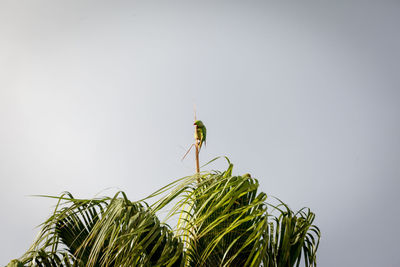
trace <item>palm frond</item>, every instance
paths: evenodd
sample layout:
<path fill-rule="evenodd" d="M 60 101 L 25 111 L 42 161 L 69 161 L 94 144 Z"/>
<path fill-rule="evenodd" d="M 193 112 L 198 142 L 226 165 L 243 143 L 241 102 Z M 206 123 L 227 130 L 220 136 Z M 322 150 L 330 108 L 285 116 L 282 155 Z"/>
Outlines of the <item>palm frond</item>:
<path fill-rule="evenodd" d="M 304 208 L 294 213 L 286 204 L 279 200 L 277 205 L 271 204 L 266 194 L 258 191 L 259 181 L 249 175 L 233 176 L 233 166 L 227 158 L 229 166 L 226 170 L 200 173 L 179 179 L 165 186 L 144 199 L 134 202 L 130 201 L 124 192 L 118 192 L 114 196 L 92 199 L 77 199 L 67 192 L 58 197 L 47 196 L 58 200 L 53 214 L 42 225 L 38 236 L 29 250 L 18 261 L 10 262 L 9 267 L 19 263 L 30 266 L 87 266 L 91 267 L 106 266 L 258 266 L 281 267 L 297 266 L 316 267 L 316 254 L 320 238 L 320 230 L 313 223 L 315 216 L 309 209 Z M 169 210 L 162 222 L 158 217 L 158 213 Z M 177 224 L 173 228 L 165 223 L 176 219 Z M 150 206 L 146 201 L 154 201 Z"/>
<path fill-rule="evenodd" d="M 85 200 L 75 199 L 71 194 L 67 193 L 61 196 L 55 212 L 42 226 L 41 232 L 32 246 L 22 258 L 23 262 L 28 265 L 63 266 L 150 266 L 175 264 L 180 267 L 179 261 L 183 261 L 183 245 L 174 235 L 169 227 L 161 224 L 156 216 L 140 203 L 130 202 L 122 191 L 113 198 L 109 198 Z"/>

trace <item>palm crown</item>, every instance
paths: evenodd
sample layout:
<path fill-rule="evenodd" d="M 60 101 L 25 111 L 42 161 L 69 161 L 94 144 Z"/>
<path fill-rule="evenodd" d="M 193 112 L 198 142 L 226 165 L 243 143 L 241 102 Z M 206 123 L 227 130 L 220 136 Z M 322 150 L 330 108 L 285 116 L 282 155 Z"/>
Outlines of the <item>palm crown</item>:
<path fill-rule="evenodd" d="M 115 196 L 96 199 L 77 199 L 68 193 L 55 197 L 58 201 L 57 208 L 50 218 L 43 223 L 39 235 L 29 250 L 17 261 L 11 262 L 8 266 L 182 266 L 299 266 L 301 262 L 306 266 L 316 266 L 316 256 L 320 235 L 319 229 L 313 224 L 314 214 L 307 208 L 294 213 L 287 205 L 278 200 L 272 201 L 264 192 L 258 192 L 259 182 L 249 175 L 232 176 L 233 165 L 229 163 L 228 169 L 222 172 L 216 171 L 181 178 L 155 192 L 142 201 L 130 201 L 124 192 L 118 192 Z M 169 211 L 162 222 L 156 215 L 163 210 Z M 177 222 L 173 227 L 167 224 L 167 220 Z M 149 201 L 154 201 L 150 206 Z"/>
<path fill-rule="evenodd" d="M 233 166 L 227 157 L 228 170 L 200 173 L 199 162 L 199 149 L 206 140 L 206 128 L 201 121 L 195 120 L 196 175 L 181 178 L 163 187 L 143 200 L 135 201 L 129 200 L 124 192 L 119 192 L 113 197 L 90 199 L 77 199 L 67 192 L 58 197 L 48 196 L 58 200 L 55 211 L 41 226 L 40 233 L 30 248 L 20 259 L 11 261 L 8 266 L 86 266 L 90 267 L 105 266 L 254 266 L 283 267 L 298 266 L 302 263 L 306 266 L 316 266 L 316 254 L 320 237 L 320 230 L 313 224 L 314 214 L 308 209 L 304 208 L 294 213 L 286 204 L 279 200 L 271 201 L 264 192 L 258 192 L 259 182 L 249 174 L 234 176 L 232 172 Z M 159 213 L 167 210 L 167 214 L 161 222 Z"/>

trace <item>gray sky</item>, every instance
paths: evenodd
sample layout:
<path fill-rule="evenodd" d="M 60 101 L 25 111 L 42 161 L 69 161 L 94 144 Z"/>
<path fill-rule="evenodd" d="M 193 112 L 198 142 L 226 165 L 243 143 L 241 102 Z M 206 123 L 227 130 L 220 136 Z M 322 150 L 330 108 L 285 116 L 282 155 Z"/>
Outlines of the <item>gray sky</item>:
<path fill-rule="evenodd" d="M 67 189 L 79 197 L 91 197 L 109 187 L 101 196 L 123 189 L 132 200 L 139 199 L 172 180 L 193 173 L 194 165 L 190 158 L 181 163 L 181 158 L 192 139 L 193 102 L 197 105 L 198 117 L 204 121 L 208 129 L 207 147 L 202 153 L 202 162 L 223 154 L 231 158 L 238 174 L 249 172 L 261 181 L 261 190 L 285 200 L 294 210 L 308 205 L 316 214 L 316 222 L 323 234 L 318 256 L 319 266 L 400 266 L 398 239 L 400 235 L 399 196 L 400 152 L 400 74 L 400 3 L 396 1 L 269 1 L 3 1 L 0 5 L 0 199 L 1 226 L 0 265 L 23 254 L 39 230 L 34 228 L 49 215 L 54 201 L 28 196 L 36 194 L 58 194 Z M 223 168 L 226 164 L 221 160 L 211 168 Z"/>

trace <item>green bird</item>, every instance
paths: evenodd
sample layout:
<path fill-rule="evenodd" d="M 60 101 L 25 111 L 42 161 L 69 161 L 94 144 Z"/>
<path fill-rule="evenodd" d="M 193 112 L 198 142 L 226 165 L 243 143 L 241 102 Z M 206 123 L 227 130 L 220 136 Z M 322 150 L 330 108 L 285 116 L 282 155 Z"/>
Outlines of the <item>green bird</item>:
<path fill-rule="evenodd" d="M 195 133 L 195 139 L 197 140 L 199 148 L 199 150 L 201 149 L 203 142 L 206 146 L 206 128 L 202 121 L 200 120 L 196 120 L 194 123 L 194 125 L 197 125 L 197 130 Z"/>

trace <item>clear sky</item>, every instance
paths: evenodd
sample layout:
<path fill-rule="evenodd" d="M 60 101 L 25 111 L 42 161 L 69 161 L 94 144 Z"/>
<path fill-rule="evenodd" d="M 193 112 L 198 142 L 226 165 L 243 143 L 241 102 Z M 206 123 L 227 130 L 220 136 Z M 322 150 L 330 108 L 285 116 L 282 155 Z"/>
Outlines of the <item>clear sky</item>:
<path fill-rule="evenodd" d="M 28 196 L 38 194 L 59 194 L 66 189 L 79 197 L 91 197 L 108 188 L 101 196 L 123 189 L 132 200 L 139 199 L 174 179 L 193 173 L 195 165 L 190 157 L 181 163 L 181 158 L 193 140 L 193 102 L 197 107 L 197 115 L 208 127 L 207 147 L 202 151 L 202 163 L 216 156 L 226 155 L 234 162 L 237 174 L 248 172 L 260 180 L 261 190 L 285 200 L 294 210 L 308 205 L 316 214 L 316 223 L 323 233 L 318 256 L 319 266 L 328 267 L 346 266 L 353 267 L 400 266 L 399 244 L 400 134 L 400 1 L 74 1 L 2 1 L 0 5 L 0 208 L 1 220 L 0 265 L 23 254 L 38 231 L 36 227 L 50 214 L 55 201 Z M 222 160 L 211 168 L 224 168 Z"/>

